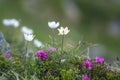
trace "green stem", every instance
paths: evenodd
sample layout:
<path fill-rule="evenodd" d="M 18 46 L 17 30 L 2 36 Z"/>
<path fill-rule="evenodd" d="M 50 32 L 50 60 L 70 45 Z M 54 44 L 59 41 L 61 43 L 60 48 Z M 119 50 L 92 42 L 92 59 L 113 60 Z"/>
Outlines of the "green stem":
<path fill-rule="evenodd" d="M 90 47 L 88 47 L 87 50 L 87 58 L 90 59 L 89 57 Z"/>
<path fill-rule="evenodd" d="M 26 45 L 25 54 L 23 55 L 24 57 L 23 64 L 24 62 L 24 70 L 26 70 L 26 57 L 28 53 L 28 41 L 26 41 Z"/>
<path fill-rule="evenodd" d="M 54 37 L 54 29 L 52 29 L 52 45 L 54 48 L 54 40 L 55 42 Z"/>
<path fill-rule="evenodd" d="M 64 35 L 62 35 L 62 44 L 61 49 L 61 53 L 63 53 L 63 50 L 64 46 L 63 48 L 64 44 Z"/>

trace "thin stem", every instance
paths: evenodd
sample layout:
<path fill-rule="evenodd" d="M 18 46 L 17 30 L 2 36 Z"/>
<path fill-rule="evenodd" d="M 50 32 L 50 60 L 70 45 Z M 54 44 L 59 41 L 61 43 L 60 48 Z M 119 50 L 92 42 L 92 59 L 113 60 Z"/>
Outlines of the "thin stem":
<path fill-rule="evenodd" d="M 26 57 L 28 54 L 28 41 L 26 41 L 26 45 L 25 54 L 23 55 L 24 59 L 23 57 L 24 61 L 23 59 L 24 67 L 24 71 L 26 68 Z"/>
<path fill-rule="evenodd" d="M 64 44 L 64 35 L 62 35 L 62 44 L 61 49 L 61 53 L 63 53 L 63 50 L 64 46 L 63 48 Z"/>
<path fill-rule="evenodd" d="M 54 40 L 55 42 L 54 37 L 54 29 L 52 29 L 52 45 L 54 48 Z"/>
<path fill-rule="evenodd" d="M 87 50 L 87 58 L 89 59 L 90 47 L 88 47 Z"/>

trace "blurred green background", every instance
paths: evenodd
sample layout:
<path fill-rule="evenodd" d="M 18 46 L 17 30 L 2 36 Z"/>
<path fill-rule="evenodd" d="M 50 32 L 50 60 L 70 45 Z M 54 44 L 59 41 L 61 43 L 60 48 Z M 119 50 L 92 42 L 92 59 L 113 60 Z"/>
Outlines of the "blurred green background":
<path fill-rule="evenodd" d="M 60 22 L 60 26 L 66 27 L 67 26 L 72 31 L 66 37 L 66 41 L 69 41 L 72 45 L 77 44 L 79 40 L 82 40 L 90 42 L 93 44 L 100 44 L 104 45 L 107 51 L 106 53 L 110 54 L 119 54 L 120 52 L 120 0 L 73 0 L 0 0 L 0 31 L 2 31 L 7 41 L 10 43 L 17 41 L 21 41 L 23 40 L 22 37 L 21 32 L 20 30 L 22 26 L 27 26 L 35 31 L 34 32 L 34 33 L 39 40 L 45 43 L 46 42 L 50 41 L 49 35 L 51 34 L 51 31 L 47 23 L 49 21 L 58 21 Z M 14 18 L 20 21 L 20 27 L 16 29 L 17 28 L 12 28 L 6 27 L 2 24 L 2 20 L 5 19 L 11 19 L 9 18 Z M 56 35 L 57 39 L 60 39 L 60 37 Z M 56 33 L 57 34 L 58 34 L 57 30 Z"/>

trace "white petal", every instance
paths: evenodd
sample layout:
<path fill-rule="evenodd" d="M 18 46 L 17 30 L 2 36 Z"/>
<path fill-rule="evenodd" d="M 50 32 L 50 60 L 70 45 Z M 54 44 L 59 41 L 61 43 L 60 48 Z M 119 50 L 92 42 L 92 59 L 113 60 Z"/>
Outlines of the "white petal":
<path fill-rule="evenodd" d="M 19 26 L 19 22 L 15 19 L 11 19 L 11 26 L 12 26 L 16 28 Z"/>
<path fill-rule="evenodd" d="M 10 23 L 8 19 L 4 19 L 3 21 L 3 25 L 8 26 L 10 25 Z"/>
<path fill-rule="evenodd" d="M 64 35 L 67 35 L 70 31 L 70 29 L 69 31 L 67 26 L 64 30 Z"/>
<path fill-rule="evenodd" d="M 60 29 L 58 29 L 59 33 L 58 35 L 66 35 L 71 31 L 67 29 L 69 28 L 68 27 L 62 28 L 64 27 L 60 27 Z"/>
<path fill-rule="evenodd" d="M 37 47 L 43 47 L 44 46 L 41 41 L 40 41 L 36 39 L 34 41 L 34 45 Z"/>
<path fill-rule="evenodd" d="M 34 38 L 33 34 L 24 34 L 24 37 L 26 41 L 32 41 Z"/>
<path fill-rule="evenodd" d="M 64 35 L 64 28 L 62 27 L 61 26 L 59 30 L 58 28 L 59 34 L 57 35 Z"/>
<path fill-rule="evenodd" d="M 52 29 L 54 29 L 58 27 L 59 26 L 59 22 L 55 23 L 57 22 L 53 21 L 52 22 L 48 22 L 48 26 Z"/>
<path fill-rule="evenodd" d="M 4 25 L 7 26 L 11 26 L 16 28 L 19 27 L 19 21 L 15 19 L 4 19 L 3 22 Z"/>
<path fill-rule="evenodd" d="M 60 24 L 58 21 L 56 24 L 56 26 L 57 28 Z"/>
<path fill-rule="evenodd" d="M 33 34 L 33 30 L 29 28 L 28 28 L 25 26 L 23 26 L 21 30 L 24 35 L 24 33 L 29 34 Z"/>

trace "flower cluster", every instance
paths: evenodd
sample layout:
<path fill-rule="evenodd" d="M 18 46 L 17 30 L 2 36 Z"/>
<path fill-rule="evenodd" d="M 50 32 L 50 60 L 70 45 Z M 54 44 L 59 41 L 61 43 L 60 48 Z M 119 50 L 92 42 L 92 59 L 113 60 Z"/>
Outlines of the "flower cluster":
<path fill-rule="evenodd" d="M 83 62 L 82 66 L 84 66 L 89 69 L 92 69 L 92 63 L 88 60 L 87 60 Z"/>
<path fill-rule="evenodd" d="M 39 59 L 44 60 L 44 61 L 48 59 L 48 53 L 43 50 L 39 50 L 36 54 L 36 55 Z M 48 49 L 48 52 L 51 53 L 55 52 L 56 50 L 57 49 L 52 47 Z"/>
<path fill-rule="evenodd" d="M 85 76 L 81 79 L 84 80 L 90 80 L 90 79 L 87 75 L 83 75 Z"/>
<path fill-rule="evenodd" d="M 90 70 L 92 69 L 92 64 L 90 60 L 85 60 L 82 65 L 84 67 L 85 67 Z M 103 64 L 104 60 L 104 58 L 99 57 L 95 57 L 95 62 L 98 64 Z M 87 75 L 83 75 L 85 76 L 81 79 L 84 80 L 90 80 L 90 79 Z"/>
<path fill-rule="evenodd" d="M 4 56 L 5 59 L 7 59 L 11 58 L 11 54 L 9 53 L 5 53 Z"/>
<path fill-rule="evenodd" d="M 50 48 L 49 49 L 50 54 L 51 53 L 56 51 L 56 48 L 52 48 L 54 47 Z"/>
<path fill-rule="evenodd" d="M 92 69 L 92 63 L 88 60 L 87 60 L 83 62 L 82 66 L 84 66 L 89 69 Z M 95 62 L 99 64 L 103 64 L 104 60 L 104 58 L 99 57 L 95 57 Z"/>
<path fill-rule="evenodd" d="M 48 55 L 47 52 L 46 52 L 43 50 L 39 50 L 36 55 L 39 59 L 43 60 L 47 60 L 48 59 Z"/>
<path fill-rule="evenodd" d="M 95 60 L 95 62 L 99 64 L 103 64 L 104 60 L 104 58 L 98 57 L 96 57 Z"/>

